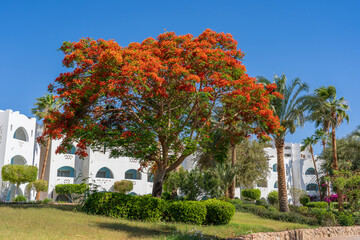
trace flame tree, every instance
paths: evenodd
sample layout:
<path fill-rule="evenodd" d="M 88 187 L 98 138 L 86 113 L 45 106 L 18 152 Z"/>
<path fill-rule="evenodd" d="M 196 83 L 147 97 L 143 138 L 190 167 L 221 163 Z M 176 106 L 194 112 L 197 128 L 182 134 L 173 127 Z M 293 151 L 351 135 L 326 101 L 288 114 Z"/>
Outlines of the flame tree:
<path fill-rule="evenodd" d="M 114 41 L 82 39 L 77 42 L 64 42 L 61 49 L 65 55 L 63 63 L 70 71 L 59 75 L 53 84 L 48 85 L 50 92 L 54 92 L 63 102 L 62 109 L 54 111 L 46 118 L 47 129 L 44 134 L 63 141 L 56 152 L 63 152 L 73 142 L 77 143 L 77 154 L 83 157 L 87 157 L 86 148 L 110 150 L 110 157 L 128 156 L 138 158 L 142 167 L 151 167 L 154 174 L 152 195 L 160 198 L 164 178 L 167 173 L 174 170 L 190 155 L 195 152 L 200 144 L 208 139 L 209 134 L 221 125 L 242 126 L 247 129 L 251 128 L 251 133 L 266 138 L 268 133 L 278 131 L 279 123 L 269 106 L 270 99 L 278 97 L 275 84 L 266 86 L 257 83 L 256 79 L 248 76 L 245 67 L 241 61 L 243 54 L 237 47 L 237 43 L 230 34 L 217 33 L 208 29 L 196 37 L 189 35 L 177 35 L 171 31 L 161 34 L 155 39 L 149 38 L 140 43 L 132 43 L 125 47 L 121 47 Z M 241 135 L 242 131 L 237 131 L 233 135 Z M 217 119 L 216 124 L 212 119 Z"/>

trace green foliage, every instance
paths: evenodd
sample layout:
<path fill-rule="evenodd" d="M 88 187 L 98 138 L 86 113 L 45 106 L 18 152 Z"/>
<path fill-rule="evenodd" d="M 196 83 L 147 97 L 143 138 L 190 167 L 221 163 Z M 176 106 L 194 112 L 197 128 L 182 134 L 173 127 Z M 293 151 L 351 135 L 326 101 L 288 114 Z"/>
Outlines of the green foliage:
<path fill-rule="evenodd" d="M 300 203 L 304 206 L 305 206 L 310 202 L 310 198 L 307 196 L 305 195 L 300 198 Z"/>
<path fill-rule="evenodd" d="M 169 192 L 163 192 L 161 196 L 161 199 L 167 200 L 171 200 L 171 193 Z"/>
<path fill-rule="evenodd" d="M 250 201 L 251 200 L 256 200 L 260 199 L 261 195 L 261 191 L 258 189 L 245 189 L 241 191 L 241 194 L 245 199 Z"/>
<path fill-rule="evenodd" d="M 210 199 L 205 201 L 204 201 L 206 208 L 207 212 L 206 219 L 206 223 L 209 224 L 219 225 L 226 224 L 230 222 L 235 212 L 235 207 L 233 204 L 226 202 L 214 199 Z"/>
<path fill-rule="evenodd" d="M 307 207 L 312 208 L 322 208 L 324 209 L 328 207 L 328 203 L 326 202 L 310 202 L 306 204 Z"/>
<path fill-rule="evenodd" d="M 229 202 L 235 206 L 236 211 L 238 211 L 238 209 L 240 209 L 243 204 L 243 202 L 239 199 L 233 199 L 229 201 L 227 202 Z"/>
<path fill-rule="evenodd" d="M 268 204 L 265 198 L 261 198 L 261 199 L 256 200 L 255 204 L 258 205 L 267 206 Z"/>
<path fill-rule="evenodd" d="M 237 184 L 241 186 L 250 187 L 254 185 L 254 183 L 260 179 L 266 178 L 269 172 L 268 164 L 269 158 L 264 149 L 270 145 L 266 143 L 244 139 L 238 144 L 237 144 L 235 149 L 236 153 L 236 164 L 237 170 L 235 174 L 236 178 Z M 197 165 L 202 169 L 210 169 L 216 167 L 217 164 L 222 163 L 227 163 L 231 161 L 231 157 L 229 143 L 224 137 L 223 130 L 217 130 L 214 134 L 210 136 L 211 138 L 207 145 L 202 147 L 202 151 L 197 158 Z"/>
<path fill-rule="evenodd" d="M 133 182 L 128 180 L 120 180 L 122 181 L 117 181 L 115 182 L 113 187 L 116 192 L 122 193 L 124 194 L 129 192 L 133 190 Z"/>
<path fill-rule="evenodd" d="M 334 213 L 330 211 L 323 208 L 315 208 L 317 207 L 310 209 L 310 213 L 317 218 L 319 224 L 323 226 L 332 226 L 336 225 L 336 218 Z"/>
<path fill-rule="evenodd" d="M 13 202 L 27 202 L 27 200 L 26 196 L 22 195 L 20 195 L 16 196 L 13 200 Z"/>
<path fill-rule="evenodd" d="M 336 218 L 338 222 L 341 226 L 351 226 L 355 224 L 355 220 L 352 214 L 351 213 L 341 212 L 336 216 Z"/>
<path fill-rule="evenodd" d="M 127 195 L 119 193 L 103 192 L 92 193 L 85 202 L 83 209 L 88 213 L 92 214 L 105 215 L 114 217 L 119 218 L 119 217 L 123 218 L 141 220 L 146 221 L 155 222 L 160 220 L 165 209 L 165 202 L 164 200 L 147 196 L 139 196 Z"/>
<path fill-rule="evenodd" d="M 360 199 L 360 177 L 359 173 L 344 169 L 343 169 L 339 171 L 334 171 L 334 176 L 332 180 L 333 186 L 337 189 L 342 191 L 343 195 L 347 196 L 347 198 L 350 204 L 354 211 L 358 211 L 360 206 L 358 203 Z"/>
<path fill-rule="evenodd" d="M 299 206 L 301 207 L 297 207 L 299 208 L 297 209 L 299 213 L 303 214 L 303 215 L 308 213 L 309 212 L 309 208 L 305 206 Z"/>
<path fill-rule="evenodd" d="M 176 201 L 174 202 L 170 202 L 167 206 L 167 213 L 169 217 L 169 219 L 167 220 L 178 222 L 190 223 L 199 225 L 204 223 L 206 219 L 207 215 L 207 209 L 204 203 L 203 202 L 193 201 Z"/>
<path fill-rule="evenodd" d="M 52 199 L 46 198 L 40 202 L 43 204 L 53 203 L 55 201 Z"/>
<path fill-rule="evenodd" d="M 1 176 L 2 174 L 2 180 L 5 181 L 9 181 L 9 182 L 17 185 L 18 186 L 21 184 L 35 181 L 37 177 L 38 169 L 36 166 L 26 165 L 6 165 L 2 167 Z"/>
<path fill-rule="evenodd" d="M 75 199 L 74 196 L 84 194 L 86 190 L 87 191 L 89 187 L 84 183 L 80 183 L 82 184 L 59 184 L 55 186 L 55 191 L 57 194 L 61 194 L 64 195 L 69 198 L 69 199 L 72 203 Z"/>
<path fill-rule="evenodd" d="M 148 196 L 135 196 L 109 192 L 97 192 L 89 196 L 85 202 L 83 209 L 86 213 L 110 216 L 120 218 L 134 219 L 153 222 L 162 220 L 200 224 L 225 224 L 229 222 L 234 214 L 235 208 L 232 204 L 222 201 L 213 199 L 204 201 L 165 201 L 165 200 Z"/>
<path fill-rule="evenodd" d="M 45 180 L 35 180 L 34 182 L 30 182 L 27 186 L 27 191 L 29 191 L 33 189 L 38 192 L 41 191 L 39 192 L 43 191 L 41 192 L 47 191 L 48 185 L 47 181 Z"/>
<path fill-rule="evenodd" d="M 216 169 L 208 170 L 201 170 L 198 168 L 193 169 L 189 172 L 180 167 L 180 171 L 170 173 L 168 177 L 165 182 L 164 187 L 165 191 L 170 192 L 175 189 L 179 189 L 181 193 L 185 195 L 188 200 L 197 200 L 203 195 L 214 197 L 220 197 L 223 193 L 222 183 L 224 180 L 219 176 L 215 174 Z"/>
<path fill-rule="evenodd" d="M 278 204 L 279 200 L 278 192 L 276 191 L 272 191 L 268 194 L 267 198 L 268 202 L 273 205 Z"/>
<path fill-rule="evenodd" d="M 261 217 L 271 219 L 289 222 L 299 223 L 303 224 L 314 225 L 318 225 L 318 221 L 315 218 L 311 217 L 303 216 L 303 215 L 292 212 L 280 212 L 272 207 L 268 207 L 252 204 L 245 204 L 239 207 L 238 206 L 237 211 L 243 212 L 247 212 L 252 213 Z"/>

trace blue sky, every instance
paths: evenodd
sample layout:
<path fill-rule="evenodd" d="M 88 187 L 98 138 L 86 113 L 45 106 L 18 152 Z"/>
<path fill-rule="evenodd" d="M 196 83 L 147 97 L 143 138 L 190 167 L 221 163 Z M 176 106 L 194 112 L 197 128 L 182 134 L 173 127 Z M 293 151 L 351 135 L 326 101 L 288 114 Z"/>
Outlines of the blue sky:
<path fill-rule="evenodd" d="M 275 75 L 285 73 L 289 80 L 298 77 L 310 85 L 311 91 L 320 86 L 335 85 L 339 96 L 344 96 L 351 106 L 350 117 L 350 124 L 343 124 L 338 131 L 338 136 L 344 136 L 353 130 L 360 122 L 360 1 L 334 1 L 328 0 L 306 1 L 271 1 L 265 0 L 215 1 L 211 0 L 197 1 L 89 1 L 4 1 L 0 2 L 0 48 L 1 52 L 0 65 L 0 80 L 1 86 L 0 109 L 13 109 L 30 116 L 34 99 L 43 95 L 47 91 L 47 87 L 64 69 L 61 63 L 63 56 L 58 50 L 63 41 L 76 41 L 84 37 L 114 39 L 123 47 L 132 42 L 139 42 L 148 37 L 155 37 L 166 30 L 182 34 L 190 33 L 196 36 L 207 28 L 220 32 L 231 33 L 238 42 L 240 47 L 246 54 L 244 62 L 250 76 L 262 75 L 271 79 Z M 303 128 L 299 128 L 295 134 L 287 137 L 286 141 L 299 142 L 314 132 L 314 125 L 309 123 Z"/>

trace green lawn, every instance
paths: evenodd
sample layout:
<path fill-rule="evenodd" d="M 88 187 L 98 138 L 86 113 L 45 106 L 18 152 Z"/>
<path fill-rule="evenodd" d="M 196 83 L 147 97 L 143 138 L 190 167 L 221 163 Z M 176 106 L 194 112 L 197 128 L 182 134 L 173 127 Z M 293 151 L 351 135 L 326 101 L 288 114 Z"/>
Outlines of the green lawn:
<path fill-rule="evenodd" d="M 273 231 L 278 231 L 297 228 L 310 228 L 306 225 L 282 222 L 260 218 L 252 214 L 244 213 L 236 213 L 230 224 L 221 226 L 200 226 L 177 223 L 151 223 L 119 219 L 115 219 L 108 217 L 88 215 L 80 212 L 72 211 L 73 206 L 49 205 L 0 205 L 0 239 L 104 239 L 166 239 L 166 236 L 177 231 L 189 231 L 195 228 L 203 232 L 204 236 L 215 236 L 223 238 L 239 236 L 250 232 Z"/>

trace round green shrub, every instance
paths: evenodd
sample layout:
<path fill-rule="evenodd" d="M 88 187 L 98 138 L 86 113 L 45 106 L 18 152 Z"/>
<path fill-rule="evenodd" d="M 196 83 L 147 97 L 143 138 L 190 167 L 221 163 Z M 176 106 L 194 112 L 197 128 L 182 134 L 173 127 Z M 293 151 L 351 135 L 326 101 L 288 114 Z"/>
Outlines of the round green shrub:
<path fill-rule="evenodd" d="M 326 208 L 328 207 L 328 203 L 326 202 L 321 201 L 319 202 L 310 202 L 306 204 L 307 207 L 312 208 Z"/>
<path fill-rule="evenodd" d="M 206 223 L 209 224 L 219 225 L 226 224 L 230 222 L 235 212 L 235 206 L 231 203 L 214 199 L 210 199 L 205 201 L 204 201 L 207 211 L 206 219 Z"/>
<path fill-rule="evenodd" d="M 52 199 L 46 198 L 40 202 L 43 204 L 53 203 L 55 201 Z"/>
<path fill-rule="evenodd" d="M 128 180 L 120 180 L 122 181 L 117 181 L 115 182 L 113 187 L 116 192 L 122 193 L 124 194 L 129 192 L 133 190 L 133 182 Z"/>
<path fill-rule="evenodd" d="M 256 200 L 260 199 L 261 195 L 261 191 L 258 189 L 245 189 L 241 191 L 241 195 L 246 199 L 249 200 Z"/>
<path fill-rule="evenodd" d="M 300 199 L 300 203 L 304 206 L 308 206 L 306 205 L 310 202 L 310 198 L 307 196 L 302 196 Z"/>
<path fill-rule="evenodd" d="M 268 194 L 267 198 L 268 202 L 273 205 L 278 204 L 279 200 L 278 192 L 276 191 L 272 191 Z"/>
<path fill-rule="evenodd" d="M 169 216 L 169 220 L 177 222 L 181 222 L 188 223 L 197 224 L 199 225 L 205 222 L 207 215 L 207 209 L 204 203 L 203 202 L 193 201 L 177 201 L 167 204 L 167 213 Z"/>
<path fill-rule="evenodd" d="M 305 206 L 302 206 L 298 207 L 297 211 L 302 214 L 307 214 L 309 212 L 309 208 Z"/>
<path fill-rule="evenodd" d="M 268 206 L 267 202 L 265 198 L 260 198 L 262 199 L 256 200 L 256 205 Z"/>
<path fill-rule="evenodd" d="M 228 202 L 232 203 L 235 207 L 236 211 L 240 211 L 241 207 L 242 207 L 243 203 L 240 199 L 233 199 Z"/>
<path fill-rule="evenodd" d="M 13 200 L 13 202 L 27 202 L 27 198 L 26 197 L 22 195 L 20 195 L 16 196 Z"/>

